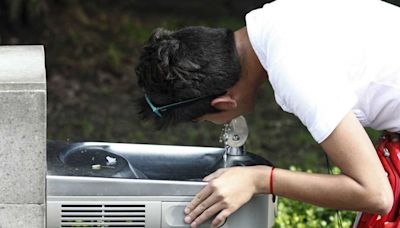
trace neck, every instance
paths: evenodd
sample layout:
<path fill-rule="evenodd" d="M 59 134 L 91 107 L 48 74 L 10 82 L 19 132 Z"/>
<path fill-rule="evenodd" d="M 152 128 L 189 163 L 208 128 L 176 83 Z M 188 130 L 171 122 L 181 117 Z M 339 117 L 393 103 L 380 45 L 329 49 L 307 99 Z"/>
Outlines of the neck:
<path fill-rule="evenodd" d="M 227 91 L 228 95 L 236 101 L 237 105 L 236 111 L 238 115 L 245 114 L 253 111 L 255 104 L 256 97 L 258 89 L 267 78 L 267 72 L 263 68 L 254 51 L 249 40 L 246 27 L 234 32 L 235 44 L 238 55 L 241 68 L 240 77 L 238 82 L 231 88 Z"/>
<path fill-rule="evenodd" d="M 257 88 L 268 78 L 267 73 L 262 66 L 257 56 L 254 51 L 249 39 L 246 27 L 244 27 L 234 32 L 235 43 L 241 67 L 240 80 L 244 82 L 244 83 L 253 87 L 252 89 Z"/>

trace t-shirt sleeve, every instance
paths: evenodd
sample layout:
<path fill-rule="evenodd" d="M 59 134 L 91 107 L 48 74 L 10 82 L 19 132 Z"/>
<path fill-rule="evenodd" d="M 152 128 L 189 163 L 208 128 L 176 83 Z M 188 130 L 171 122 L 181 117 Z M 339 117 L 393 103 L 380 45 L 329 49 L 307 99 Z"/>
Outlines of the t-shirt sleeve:
<path fill-rule="evenodd" d="M 357 104 L 357 97 L 351 82 L 351 64 L 347 62 L 344 55 L 351 46 L 345 31 L 337 26 L 345 22 L 337 23 L 341 18 L 336 16 L 342 9 L 339 4 L 328 4 L 324 1 L 312 0 L 299 1 L 293 0 L 280 0 L 267 4 L 262 8 L 250 12 L 246 17 L 246 23 L 250 41 L 255 52 L 263 66 L 267 71 L 269 79 L 274 91 L 276 100 L 282 109 L 297 116 L 308 129 L 315 140 L 319 143 L 323 142 L 332 132 L 344 117 Z"/>
<path fill-rule="evenodd" d="M 280 52 L 285 54 L 278 55 L 276 61 L 270 65 L 269 74 L 277 103 L 286 111 L 295 114 L 307 128 L 317 142 L 321 143 L 329 136 L 344 117 L 350 111 L 357 101 L 357 97 L 350 84 L 347 78 L 346 66 L 340 60 L 337 51 L 314 42 L 291 43 L 288 41 L 285 46 L 281 48 Z"/>

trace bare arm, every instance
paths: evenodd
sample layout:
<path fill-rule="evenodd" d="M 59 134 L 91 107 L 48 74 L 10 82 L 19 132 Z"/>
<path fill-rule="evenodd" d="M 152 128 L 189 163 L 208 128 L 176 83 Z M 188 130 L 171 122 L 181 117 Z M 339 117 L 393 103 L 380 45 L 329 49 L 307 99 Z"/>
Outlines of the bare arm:
<path fill-rule="evenodd" d="M 342 171 L 342 175 L 313 174 L 301 172 L 294 172 L 282 169 L 275 169 L 273 176 L 274 184 L 274 193 L 277 195 L 325 207 L 362 211 L 381 214 L 385 214 L 391 209 L 393 202 L 393 194 L 388 180 L 370 139 L 354 114 L 349 112 L 332 133 L 321 145 L 327 154 Z M 222 221 L 250 199 L 253 194 L 269 193 L 269 180 L 271 167 L 261 166 L 254 167 L 237 167 L 219 170 L 204 179 L 210 183 L 197 194 L 195 198 L 187 207 L 185 211 L 188 215 L 185 222 L 192 223 L 192 227 L 196 227 L 214 214 L 219 213 L 213 221 L 213 226 Z"/>
<path fill-rule="evenodd" d="M 334 176 L 330 175 L 302 173 L 278 169 L 274 175 L 274 191 L 279 195 L 325 207 L 362 211 L 381 214 L 384 214 L 390 210 L 393 201 L 390 185 L 383 168 L 372 144 L 367 134 L 359 122 L 353 114 L 349 112 L 332 133 L 321 145 L 328 155 L 338 167 L 342 170 L 343 174 Z"/>

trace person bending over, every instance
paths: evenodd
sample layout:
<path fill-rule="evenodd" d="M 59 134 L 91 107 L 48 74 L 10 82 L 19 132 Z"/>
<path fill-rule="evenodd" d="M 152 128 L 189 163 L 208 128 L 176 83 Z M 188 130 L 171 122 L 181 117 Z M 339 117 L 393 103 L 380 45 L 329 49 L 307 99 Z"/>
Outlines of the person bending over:
<path fill-rule="evenodd" d="M 390 184 L 372 143 L 363 127 L 367 126 L 377 130 L 400 132 L 400 31 L 398 27 L 400 20 L 400 8 L 377 0 L 278 0 L 246 14 L 246 26 L 234 32 L 225 28 L 186 27 L 172 32 L 161 28 L 155 31 L 143 48 L 136 70 L 139 85 L 145 93 L 140 102 L 142 115 L 155 121 L 162 126 L 187 121 L 209 121 L 220 124 L 253 110 L 257 91 L 264 82 L 268 81 L 272 86 L 277 104 L 285 111 L 297 116 L 330 158 L 343 172 L 339 175 L 314 174 L 277 169 L 273 170 L 273 194 L 325 207 L 366 212 L 383 215 L 392 209 L 393 195 Z M 272 168 L 267 166 L 224 168 L 203 179 L 208 183 L 185 208 L 185 222 L 195 227 L 216 214 L 211 224 L 216 226 L 257 194 L 269 194 L 271 190 L 269 182 Z"/>

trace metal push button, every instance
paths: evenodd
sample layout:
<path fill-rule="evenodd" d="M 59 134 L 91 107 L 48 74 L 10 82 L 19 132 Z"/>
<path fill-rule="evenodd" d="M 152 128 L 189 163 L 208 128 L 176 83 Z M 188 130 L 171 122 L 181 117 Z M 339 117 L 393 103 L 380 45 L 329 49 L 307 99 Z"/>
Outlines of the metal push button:
<path fill-rule="evenodd" d="M 184 213 L 184 209 L 189 202 L 163 202 L 162 205 L 162 228 L 190 228 L 190 225 L 185 223 L 184 220 L 185 215 Z M 199 226 L 199 228 L 208 228 L 212 225 L 210 220 Z"/>

